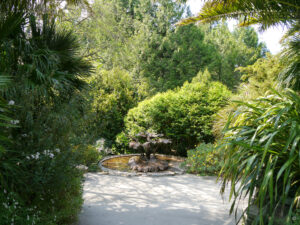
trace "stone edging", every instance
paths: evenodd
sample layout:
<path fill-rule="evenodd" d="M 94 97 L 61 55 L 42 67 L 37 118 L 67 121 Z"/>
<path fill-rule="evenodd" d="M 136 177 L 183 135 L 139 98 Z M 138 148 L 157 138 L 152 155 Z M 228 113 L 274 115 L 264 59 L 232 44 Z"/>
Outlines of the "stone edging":
<path fill-rule="evenodd" d="M 122 155 L 118 155 L 108 156 L 101 160 L 98 164 L 98 165 L 103 172 L 105 172 L 101 174 L 104 174 L 116 176 L 124 176 L 128 177 L 135 176 L 148 176 L 155 177 L 168 176 L 181 175 L 185 173 L 186 172 L 182 169 L 178 168 L 178 171 L 173 171 L 153 172 L 147 172 L 149 173 L 138 172 L 132 171 L 134 172 L 126 172 L 109 169 L 103 166 L 102 165 L 103 162 L 110 159 L 125 156 L 138 156 L 141 154 L 124 154 Z M 159 156 L 164 156 L 172 158 L 183 159 L 185 159 L 181 157 L 159 154 L 155 154 Z"/>

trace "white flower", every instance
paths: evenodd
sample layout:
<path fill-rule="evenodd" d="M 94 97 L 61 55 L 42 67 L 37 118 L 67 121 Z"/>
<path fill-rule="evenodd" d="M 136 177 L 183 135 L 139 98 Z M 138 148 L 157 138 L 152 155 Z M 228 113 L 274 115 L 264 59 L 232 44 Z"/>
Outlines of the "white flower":
<path fill-rule="evenodd" d="M 60 153 L 60 149 L 58 148 L 57 148 L 54 150 L 58 153 Z"/>
<path fill-rule="evenodd" d="M 75 167 L 78 169 L 83 170 L 87 170 L 89 168 L 84 165 L 79 165 Z"/>
<path fill-rule="evenodd" d="M 17 120 L 11 120 L 10 123 L 15 125 L 19 123 L 21 121 Z"/>
<path fill-rule="evenodd" d="M 27 157 L 25 158 L 29 160 L 31 158 L 29 156 L 25 156 Z"/>
<path fill-rule="evenodd" d="M 4 194 L 8 193 L 7 192 L 4 188 Z"/>
<path fill-rule="evenodd" d="M 51 152 L 49 155 L 50 158 L 53 158 L 54 156 L 53 152 L 52 154 Z"/>
<path fill-rule="evenodd" d="M 16 103 L 12 100 L 11 99 L 8 103 L 8 105 L 14 105 Z"/>

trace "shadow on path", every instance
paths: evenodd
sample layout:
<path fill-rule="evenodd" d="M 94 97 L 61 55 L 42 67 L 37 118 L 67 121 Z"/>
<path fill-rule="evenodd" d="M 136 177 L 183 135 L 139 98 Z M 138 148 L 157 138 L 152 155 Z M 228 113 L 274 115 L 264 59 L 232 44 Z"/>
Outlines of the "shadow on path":
<path fill-rule="evenodd" d="M 79 225 L 235 225 L 234 216 L 229 216 L 230 203 L 226 199 L 222 199 L 219 193 L 220 186 L 215 182 L 216 177 L 200 177 L 192 175 L 185 175 L 169 177 L 130 177 L 112 176 L 88 173 L 86 176 L 84 187 L 84 204 L 79 219 Z"/>

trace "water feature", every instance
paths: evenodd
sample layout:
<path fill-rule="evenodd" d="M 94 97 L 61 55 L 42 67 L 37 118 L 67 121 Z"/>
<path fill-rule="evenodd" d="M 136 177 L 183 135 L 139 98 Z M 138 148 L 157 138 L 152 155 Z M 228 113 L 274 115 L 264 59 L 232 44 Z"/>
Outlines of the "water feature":
<path fill-rule="evenodd" d="M 141 156 L 138 154 L 131 154 L 127 155 L 122 155 L 110 156 L 103 159 L 99 164 L 102 170 L 107 172 L 111 174 L 128 175 L 141 175 L 146 173 L 131 170 L 133 169 L 128 165 L 128 163 L 131 158 L 135 156 Z M 155 175 L 169 175 L 182 174 L 184 171 L 180 167 L 181 163 L 184 162 L 185 158 L 175 156 L 167 155 L 157 154 L 155 155 L 158 160 L 166 161 L 168 163 L 168 167 L 165 171 L 155 172 L 149 172 L 146 174 L 150 175 L 152 174 Z"/>

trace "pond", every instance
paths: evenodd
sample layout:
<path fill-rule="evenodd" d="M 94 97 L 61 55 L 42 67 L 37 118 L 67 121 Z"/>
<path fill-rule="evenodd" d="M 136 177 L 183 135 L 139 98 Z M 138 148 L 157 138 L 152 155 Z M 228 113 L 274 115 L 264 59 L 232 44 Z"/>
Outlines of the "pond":
<path fill-rule="evenodd" d="M 105 170 L 105 168 L 109 170 L 113 170 L 123 172 L 133 172 L 128 164 L 129 159 L 133 157 L 134 156 L 138 156 L 138 154 L 131 154 L 129 155 L 110 156 L 108 157 L 103 159 L 100 163 L 100 167 Z M 158 160 L 163 160 L 167 162 L 168 162 L 168 168 L 166 171 L 176 172 L 180 172 L 184 171 L 180 168 L 180 166 L 185 160 L 185 158 L 169 155 L 165 155 L 157 154 L 155 155 Z M 158 173 L 165 173 L 163 172 L 155 172 Z"/>

